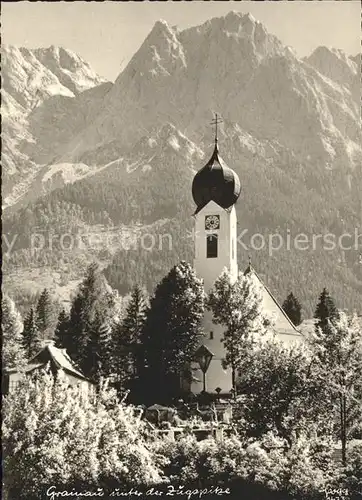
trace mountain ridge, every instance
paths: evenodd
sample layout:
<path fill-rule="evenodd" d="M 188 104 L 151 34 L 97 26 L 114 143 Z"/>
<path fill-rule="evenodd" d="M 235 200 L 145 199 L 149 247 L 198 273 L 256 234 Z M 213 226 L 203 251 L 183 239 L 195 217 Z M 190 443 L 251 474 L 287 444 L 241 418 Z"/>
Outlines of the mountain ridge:
<path fill-rule="evenodd" d="M 22 232 L 32 225 L 60 233 L 68 225 L 74 232 L 86 226 L 102 225 L 104 234 L 121 224 L 149 227 L 166 217 L 178 243 L 170 255 L 134 255 L 141 273 L 132 279 L 131 270 L 135 271 L 130 254 L 110 255 L 105 245 L 101 251 L 87 252 L 81 259 L 99 258 L 104 252 L 104 266 L 110 266 L 109 277 L 118 276 L 111 284 L 125 290 L 125 284 L 144 277 L 149 286 L 167 270 L 165 266 L 192 254 L 192 242 L 185 236 L 184 229 L 192 230 L 191 179 L 211 152 L 213 139 L 209 124 L 214 110 L 225 120 L 220 127 L 221 154 L 240 177 L 244 192 L 237 209 L 240 227 L 266 235 L 289 230 L 309 234 L 332 232 L 338 236 L 360 227 L 362 156 L 359 123 L 359 99 L 352 89 L 355 64 L 339 52 L 330 53 L 342 63 L 339 72 L 332 75 L 315 57 L 300 59 L 251 16 L 232 14 L 204 22 L 201 26 L 179 30 L 159 21 L 114 83 L 95 80 L 92 87 L 76 94 L 50 96 L 31 110 L 26 109 L 7 97 L 8 115 L 21 117 L 9 125 L 8 141 L 23 172 L 29 169 L 23 191 L 14 183 L 20 194 L 9 198 L 5 227 Z M 311 312 L 312 299 L 325 284 L 335 291 L 341 307 L 357 307 L 362 295 L 362 278 L 357 249 L 346 251 L 339 248 L 327 255 L 319 248 L 303 255 L 282 250 L 277 257 L 254 251 L 258 270 L 279 299 L 292 287 L 303 284 L 302 298 Z M 19 264 L 32 266 L 26 247 L 19 246 L 7 266 L 9 276 Z M 56 269 L 65 260 L 71 262 L 72 255 L 61 251 L 43 256 Z M 24 131 L 24 142 L 14 145 L 17 126 Z M 54 49 L 47 53 L 53 65 L 60 58 Z M 245 253 L 239 248 L 240 260 L 245 263 Z M 70 270 L 76 279 L 79 265 Z M 123 268 L 123 277 L 113 270 Z M 351 84 L 346 80 L 351 70 Z M 308 286 L 313 276 L 316 283 Z"/>

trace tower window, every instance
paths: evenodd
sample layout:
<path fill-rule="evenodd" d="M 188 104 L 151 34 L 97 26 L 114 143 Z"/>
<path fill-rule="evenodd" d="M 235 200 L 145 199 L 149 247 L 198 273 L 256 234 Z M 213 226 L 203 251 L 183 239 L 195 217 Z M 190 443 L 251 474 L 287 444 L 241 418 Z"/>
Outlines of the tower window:
<path fill-rule="evenodd" d="M 207 247 L 207 258 L 217 258 L 218 254 L 218 235 L 216 234 L 209 234 L 206 239 Z"/>
<path fill-rule="evenodd" d="M 214 332 L 212 331 L 210 331 L 210 340 L 213 340 L 214 338 Z"/>

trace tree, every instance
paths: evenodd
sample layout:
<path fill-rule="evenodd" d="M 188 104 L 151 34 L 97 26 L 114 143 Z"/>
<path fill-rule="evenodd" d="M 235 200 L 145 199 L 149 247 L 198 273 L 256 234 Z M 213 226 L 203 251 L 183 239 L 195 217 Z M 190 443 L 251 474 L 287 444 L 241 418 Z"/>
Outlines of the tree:
<path fill-rule="evenodd" d="M 52 330 L 54 318 L 54 310 L 52 300 L 49 291 L 45 288 L 42 292 L 38 300 L 36 308 L 36 324 L 39 331 L 43 338 L 50 338 L 52 334 Z"/>
<path fill-rule="evenodd" d="M 342 447 L 342 460 L 346 465 L 347 455 L 347 443 L 356 425 L 361 425 L 362 391 L 362 332 L 361 325 L 357 317 L 348 318 L 346 314 L 340 312 L 332 319 L 328 319 L 324 327 L 317 328 L 311 342 L 315 356 L 318 361 L 324 383 L 328 389 L 338 416 L 339 435 Z"/>
<path fill-rule="evenodd" d="M 33 307 L 31 307 L 24 321 L 24 328 L 22 333 L 23 339 L 23 343 L 26 355 L 29 359 L 39 352 L 42 346 L 42 341 L 41 337 L 36 321 L 35 313 Z"/>
<path fill-rule="evenodd" d="M 144 290 L 138 284 L 133 290 L 122 321 L 114 324 L 113 329 L 114 353 L 116 372 L 118 381 L 124 385 L 128 385 L 132 378 L 139 377 L 141 371 L 144 364 L 144 360 L 141 343 L 141 337 L 145 326 L 147 310 L 148 306 Z"/>
<path fill-rule="evenodd" d="M 57 324 L 54 332 L 54 336 L 55 346 L 59 348 L 65 348 L 69 353 L 69 345 L 72 341 L 69 334 L 70 325 L 69 324 L 69 317 L 64 308 L 60 312 L 58 316 Z"/>
<path fill-rule="evenodd" d="M 111 322 L 115 304 L 113 294 L 108 290 L 106 282 L 97 264 L 93 263 L 88 267 L 85 278 L 80 285 L 77 293 L 72 302 L 69 318 L 67 333 L 69 340 L 67 347 L 68 353 L 79 365 L 81 369 L 86 376 L 94 375 L 97 370 L 93 363 L 96 361 L 95 353 L 97 349 L 97 343 L 95 336 L 99 335 L 99 328 L 104 323 Z"/>
<path fill-rule="evenodd" d="M 114 346 L 112 336 L 112 328 L 108 321 L 102 320 L 99 327 L 98 332 L 98 338 L 97 345 L 98 343 L 99 367 L 99 372 L 101 377 L 105 378 L 110 377 L 113 379 L 115 370 L 114 369 Z"/>
<path fill-rule="evenodd" d="M 95 382 L 99 383 L 101 379 L 111 377 L 112 379 L 114 374 L 113 359 L 114 347 L 112 341 L 112 330 L 110 325 L 104 319 L 100 311 L 96 310 L 95 315 L 90 325 L 89 325 L 86 357 L 87 365 L 87 375 Z"/>
<path fill-rule="evenodd" d="M 348 462 L 347 466 L 344 471 L 343 486 L 348 489 L 351 498 L 359 499 L 362 489 L 362 443 L 358 442 L 349 452 Z"/>
<path fill-rule="evenodd" d="M 224 362 L 225 366 L 230 366 L 232 373 L 232 385 L 234 392 L 236 388 L 236 372 L 243 359 L 245 348 L 249 340 L 252 340 L 253 333 L 264 334 L 268 321 L 262 310 L 262 298 L 260 292 L 250 276 L 240 273 L 236 281 L 232 280 L 229 273 L 226 269 L 216 281 L 213 288 L 209 294 L 207 305 L 213 314 L 213 323 L 225 326 L 223 341 L 226 352 L 226 356 Z"/>
<path fill-rule="evenodd" d="M 16 368 L 22 367 L 25 362 L 26 358 L 23 346 L 23 341 L 22 334 L 23 326 L 20 314 L 17 310 L 14 301 L 7 295 L 3 295 L 2 300 L 2 319 L 1 319 L 3 343 L 3 354 L 2 352 L 3 369 Z"/>
<path fill-rule="evenodd" d="M 247 350 L 241 365 L 241 375 L 238 385 L 241 393 L 245 395 L 247 399 L 244 406 L 244 417 L 246 421 L 246 432 L 258 437 L 272 429 L 291 444 L 293 434 L 313 432 L 317 426 L 320 433 L 330 434 L 329 424 L 330 420 L 330 407 L 324 381 L 320 379 L 318 365 L 314 359 L 312 351 L 304 345 L 285 346 L 282 342 L 274 339 L 268 339 L 267 341 L 259 342 Z"/>
<path fill-rule="evenodd" d="M 148 394 L 160 398 L 167 398 L 180 388 L 180 378 L 187 364 L 190 363 L 202 336 L 201 325 L 204 313 L 204 293 L 202 280 L 198 278 L 190 265 L 183 261 L 171 269 L 155 289 L 155 293 L 150 302 L 150 307 L 147 314 L 142 341 L 145 352 L 145 360 L 148 370 L 143 374 L 145 384 L 149 383 Z"/>
<path fill-rule="evenodd" d="M 288 295 L 288 296 L 284 302 L 282 307 L 285 312 L 294 325 L 296 326 L 300 325 L 302 321 L 301 312 L 301 305 L 292 292 Z"/>
<path fill-rule="evenodd" d="M 97 491 L 97 488 L 129 488 L 133 486 L 144 486 L 161 481 L 160 470 L 157 459 L 145 442 L 145 424 L 139 419 L 136 411 L 118 400 L 114 391 L 102 383 L 97 394 L 85 392 L 77 386 L 70 387 L 60 370 L 55 381 L 52 375 L 48 372 L 24 379 L 16 392 L 9 394 L 4 401 L 2 411 L 3 422 L 2 435 L 5 496 L 10 500 L 26 500 L 32 498 L 41 498 L 48 487 L 54 485 L 64 490 L 72 491 L 72 488 Z"/>
<path fill-rule="evenodd" d="M 316 328 L 320 328 L 325 329 L 328 325 L 328 320 L 332 320 L 338 317 L 338 310 L 333 299 L 326 288 L 324 288 L 319 298 L 316 308 L 314 316 L 316 320 Z"/>
<path fill-rule="evenodd" d="M 81 365 L 86 352 L 86 343 L 87 345 L 86 333 L 90 323 L 85 313 L 84 300 L 81 290 L 79 290 L 77 295 L 74 298 L 72 302 L 69 317 L 69 328 L 68 332 L 69 338 L 69 342 L 67 342 L 69 356 L 77 363 Z M 64 324 L 62 332 L 65 334 L 66 323 Z M 64 340 L 66 338 L 64 334 Z"/>

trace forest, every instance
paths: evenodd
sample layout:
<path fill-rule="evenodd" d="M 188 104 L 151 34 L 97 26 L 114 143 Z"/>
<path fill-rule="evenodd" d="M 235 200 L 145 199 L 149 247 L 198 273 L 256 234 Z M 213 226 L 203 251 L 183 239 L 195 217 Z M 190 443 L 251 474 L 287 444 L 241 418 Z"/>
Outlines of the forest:
<path fill-rule="evenodd" d="M 220 277 L 207 297 L 202 283 L 189 264 L 181 260 L 162 277 L 151 295 L 138 283 L 125 301 L 109 284 L 96 264 L 90 265 L 71 302 L 69 310 L 61 308 L 45 289 L 22 320 L 13 300 L 4 294 L 2 324 L 4 369 L 16 366 L 20 370 L 39 350 L 46 340 L 67 351 L 74 364 L 97 387 L 95 395 L 84 397 L 76 387 L 68 388 L 61 374 L 54 380 L 51 373 L 25 378 L 16 391 L 4 397 L 3 443 L 6 499 L 37 499 L 54 484 L 58 490 L 110 492 L 117 488 L 125 493 L 132 487 L 145 492 L 152 487 L 167 493 L 167 487 L 209 491 L 214 486 L 229 487 L 233 498 L 240 498 L 240 493 L 265 498 L 304 500 L 325 498 L 325 490 L 343 488 L 353 500 L 359 498 L 362 478 L 361 446 L 362 432 L 362 335 L 360 318 L 341 312 L 326 288 L 315 301 L 315 332 L 300 345 L 286 347 L 272 335 L 273 323 L 261 306 L 260 292 L 242 272 L 233 286 L 226 271 Z M 242 375 L 233 379 L 232 403 L 234 410 L 227 434 L 221 441 L 212 437 L 197 442 L 194 434 L 195 418 L 188 412 L 176 417 L 184 429 L 182 436 L 174 441 L 158 436 L 139 415 L 142 408 L 158 403 L 177 409 L 183 405 L 194 405 L 195 397 L 179 384 L 181 374 L 187 378 L 195 350 L 203 338 L 202 319 L 206 308 L 212 310 L 214 321 L 224 328 L 225 366 Z M 282 306 L 296 325 L 302 320 L 302 310 L 298 299 L 291 292 Z M 340 459 L 335 457 L 336 442 L 342 445 Z M 210 394 L 209 405 L 218 397 Z"/>

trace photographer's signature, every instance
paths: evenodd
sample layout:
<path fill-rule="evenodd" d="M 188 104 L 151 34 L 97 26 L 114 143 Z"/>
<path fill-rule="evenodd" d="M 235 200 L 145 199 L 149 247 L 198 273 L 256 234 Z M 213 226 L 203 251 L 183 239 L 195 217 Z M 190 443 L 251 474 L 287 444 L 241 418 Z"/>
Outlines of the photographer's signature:
<path fill-rule="evenodd" d="M 323 491 L 325 495 L 326 500 L 349 500 L 350 496 L 349 490 L 346 488 L 340 488 L 326 487 Z"/>

